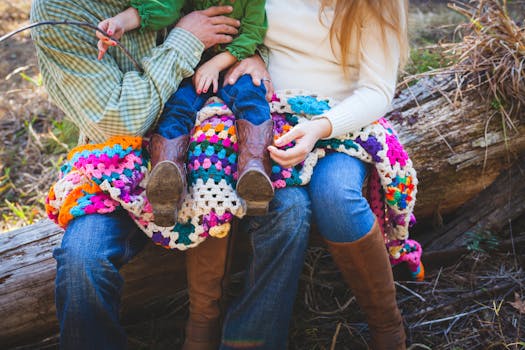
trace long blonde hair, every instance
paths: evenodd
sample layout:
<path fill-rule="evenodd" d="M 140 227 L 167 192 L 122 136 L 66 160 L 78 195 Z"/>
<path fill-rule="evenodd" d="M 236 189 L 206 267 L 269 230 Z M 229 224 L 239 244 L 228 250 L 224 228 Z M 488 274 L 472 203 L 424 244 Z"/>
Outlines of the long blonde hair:
<path fill-rule="evenodd" d="M 377 19 L 381 27 L 384 41 L 386 42 L 386 30 L 390 30 L 396 34 L 399 43 L 400 51 L 400 64 L 402 67 L 408 58 L 408 46 L 407 23 L 408 0 L 321 0 L 321 5 L 320 16 L 326 7 L 333 6 L 334 14 L 334 18 L 330 28 L 330 38 L 333 48 L 336 41 L 339 45 L 340 49 L 340 62 L 345 73 L 347 72 L 348 58 L 351 48 L 351 40 L 353 36 L 360 42 L 363 20 L 371 15 Z"/>

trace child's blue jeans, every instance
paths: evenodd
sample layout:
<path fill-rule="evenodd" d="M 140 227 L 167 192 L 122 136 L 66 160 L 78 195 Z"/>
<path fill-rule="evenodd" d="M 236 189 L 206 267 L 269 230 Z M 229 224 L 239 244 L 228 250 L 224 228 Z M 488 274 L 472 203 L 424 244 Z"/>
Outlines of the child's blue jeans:
<path fill-rule="evenodd" d="M 211 88 L 207 93 L 197 94 L 190 77 L 182 81 L 178 89 L 169 99 L 165 105 L 157 127 L 157 133 L 168 139 L 173 139 L 180 136 L 189 134 L 194 126 L 196 114 L 203 106 L 206 101 L 214 94 Z M 255 125 L 261 124 L 270 119 L 270 108 L 265 96 L 266 90 L 263 83 L 259 86 L 254 86 L 250 75 L 244 75 L 239 78 L 235 84 L 222 87 L 222 77 L 219 81 L 219 88 L 216 96 L 222 99 L 231 110 L 237 119 L 244 119 Z"/>

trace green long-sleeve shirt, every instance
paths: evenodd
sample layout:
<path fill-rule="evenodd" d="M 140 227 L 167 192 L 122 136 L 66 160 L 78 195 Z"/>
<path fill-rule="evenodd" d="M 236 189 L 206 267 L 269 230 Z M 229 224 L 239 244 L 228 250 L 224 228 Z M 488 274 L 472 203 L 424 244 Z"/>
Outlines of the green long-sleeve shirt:
<path fill-rule="evenodd" d="M 125 135 L 130 136 L 143 135 L 157 119 L 165 102 L 176 89 L 182 79 L 193 75 L 195 67 L 201 58 L 204 46 L 197 38 L 187 31 L 177 28 L 171 31 L 162 45 L 156 47 L 156 31 L 132 31 L 123 36 L 121 41 L 135 59 L 139 61 L 144 69 L 143 73 L 138 72 L 130 61 L 118 47 L 111 47 L 102 61 L 97 60 L 97 39 L 93 29 L 67 25 L 41 26 L 33 28 L 32 37 L 36 47 L 41 73 L 48 92 L 53 100 L 79 128 L 82 134 L 92 142 L 105 142 L 110 136 Z M 67 20 L 86 22 L 95 24 L 124 10 L 129 6 L 129 0 L 93 1 L 59 0 L 34 0 L 31 9 L 31 22 Z"/>
<path fill-rule="evenodd" d="M 233 7 L 233 11 L 229 16 L 233 18 L 238 19 L 241 23 L 238 34 L 231 43 L 223 47 L 239 60 L 241 60 L 254 54 L 258 46 L 262 44 L 266 33 L 267 25 L 267 21 L 265 13 L 265 0 L 236 0 L 233 2 L 221 0 L 131 0 L 131 6 L 137 9 L 141 18 L 141 28 L 146 29 L 158 30 L 168 26 L 177 21 L 183 8 L 187 10 L 187 12 L 195 10 L 203 10 L 212 6 L 221 5 L 229 5 Z"/>

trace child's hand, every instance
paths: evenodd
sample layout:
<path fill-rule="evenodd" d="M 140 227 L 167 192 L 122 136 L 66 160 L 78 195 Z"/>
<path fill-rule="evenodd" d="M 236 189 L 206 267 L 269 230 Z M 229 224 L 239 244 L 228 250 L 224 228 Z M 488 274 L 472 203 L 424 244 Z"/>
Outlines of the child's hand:
<path fill-rule="evenodd" d="M 213 85 L 213 93 L 217 93 L 218 89 L 218 82 L 220 70 L 212 59 L 199 67 L 193 77 L 193 83 L 197 94 L 207 93 L 209 89 L 211 84 Z"/>
<path fill-rule="evenodd" d="M 98 24 L 98 28 L 104 31 L 110 36 L 118 40 L 121 38 L 125 31 L 124 24 L 117 16 L 106 19 L 102 21 Z M 116 46 L 116 42 L 98 31 L 96 31 L 96 35 L 99 40 L 97 46 L 99 50 L 98 56 L 98 60 L 101 60 L 107 51 L 110 46 Z"/>

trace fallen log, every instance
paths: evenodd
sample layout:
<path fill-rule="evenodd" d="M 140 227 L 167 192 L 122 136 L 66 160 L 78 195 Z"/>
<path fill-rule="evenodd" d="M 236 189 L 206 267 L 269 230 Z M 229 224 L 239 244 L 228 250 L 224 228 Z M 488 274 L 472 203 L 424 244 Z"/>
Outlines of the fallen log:
<path fill-rule="evenodd" d="M 62 236 L 62 230 L 50 221 L 46 220 L 25 228 L 0 234 L 0 314 L 2 314 L 2 324 L 0 332 L 0 342 L 3 348 L 27 343 L 57 332 L 58 326 L 55 314 L 54 297 L 54 281 L 56 264 L 52 256 L 52 249 L 59 244 Z M 123 299 L 123 316 L 128 317 L 143 307 L 145 303 L 153 297 L 160 297 L 172 294 L 185 287 L 184 256 L 183 252 L 174 252 L 149 244 L 144 251 L 121 270 L 126 281 Z"/>
<path fill-rule="evenodd" d="M 419 184 L 415 212 L 416 216 L 421 219 L 435 217 L 439 225 L 442 216 L 453 212 L 492 183 L 501 172 L 509 167 L 525 149 L 525 125 L 517 125 L 515 130 L 503 130 L 502 119 L 489 107 L 474 96 L 464 96 L 463 100 L 453 101 L 448 97 L 456 88 L 455 81 L 449 76 L 422 79 L 416 84 L 403 90 L 393 102 L 394 112 L 388 116 L 411 158 L 418 173 Z"/>
<path fill-rule="evenodd" d="M 512 223 L 521 218 L 525 218 L 525 183 L 524 179 L 525 165 L 525 153 L 514 164 L 511 168 L 501 173 L 493 183 L 456 211 L 453 218 L 442 226 L 427 232 L 420 240 L 425 247 L 427 251 L 449 249 L 465 246 L 468 239 L 477 236 L 481 241 L 483 236 L 504 232 L 512 238 L 513 227 Z M 470 236 L 464 234 L 470 232 Z"/>
<path fill-rule="evenodd" d="M 455 88 L 450 78 L 431 78 L 422 80 L 401 92 L 394 102 L 395 112 L 388 115 L 412 158 L 420 180 L 416 214 L 421 219 L 451 213 L 492 183 L 501 172 L 509 167 L 516 155 L 522 154 L 525 147 L 525 133 L 519 124 L 516 131 L 509 131 L 505 134 L 500 129 L 501 123 L 495 123 L 490 117 L 494 111 L 480 106 L 480 102 L 473 98 L 465 97 L 460 104 L 452 103 L 444 93 Z M 52 249 L 60 242 L 61 231 L 50 222 L 45 221 L 32 226 L 0 235 L 0 310 L 3 320 L 0 329 L 0 344 L 6 347 L 29 343 L 57 332 L 57 324 L 53 299 L 53 283 L 55 271 L 55 263 L 52 257 Z M 122 314 L 124 318 L 132 318 L 142 310 L 145 303 L 150 299 L 172 294 L 184 287 L 184 253 L 172 252 L 150 245 L 123 269 L 125 283 Z M 246 247 L 236 249 L 236 256 L 248 251 Z"/>

